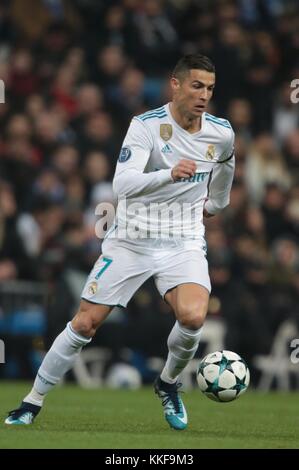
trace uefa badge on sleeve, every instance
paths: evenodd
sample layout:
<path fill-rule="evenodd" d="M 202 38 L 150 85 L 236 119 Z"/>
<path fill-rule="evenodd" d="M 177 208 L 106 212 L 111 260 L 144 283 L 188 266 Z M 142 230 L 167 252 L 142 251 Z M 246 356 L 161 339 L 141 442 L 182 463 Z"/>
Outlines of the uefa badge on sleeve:
<path fill-rule="evenodd" d="M 132 154 L 131 149 L 128 147 L 123 147 L 120 152 L 119 156 L 118 161 L 122 163 L 128 161 Z"/>

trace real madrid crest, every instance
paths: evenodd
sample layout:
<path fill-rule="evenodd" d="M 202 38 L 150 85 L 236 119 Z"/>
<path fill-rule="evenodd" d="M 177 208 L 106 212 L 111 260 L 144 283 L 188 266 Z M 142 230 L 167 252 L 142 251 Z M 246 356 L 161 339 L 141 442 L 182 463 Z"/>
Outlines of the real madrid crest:
<path fill-rule="evenodd" d="M 88 293 L 89 295 L 93 295 L 96 294 L 97 290 L 97 283 L 95 282 L 93 282 L 89 284 L 88 289 Z"/>
<path fill-rule="evenodd" d="M 209 160 L 213 160 L 215 157 L 215 146 L 213 144 L 209 144 L 208 147 L 205 157 Z"/>
<path fill-rule="evenodd" d="M 160 134 L 161 138 L 165 141 L 168 141 L 172 136 L 172 125 L 170 124 L 161 124 L 160 127 Z"/>

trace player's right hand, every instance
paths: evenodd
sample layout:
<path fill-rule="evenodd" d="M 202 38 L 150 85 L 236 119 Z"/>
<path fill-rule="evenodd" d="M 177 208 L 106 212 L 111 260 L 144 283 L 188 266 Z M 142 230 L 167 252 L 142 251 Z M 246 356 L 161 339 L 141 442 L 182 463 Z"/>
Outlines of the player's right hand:
<path fill-rule="evenodd" d="M 183 159 L 179 161 L 179 163 L 175 166 L 174 166 L 171 172 L 171 175 L 174 181 L 177 181 L 183 178 L 193 177 L 196 171 L 196 164 L 193 160 Z"/>

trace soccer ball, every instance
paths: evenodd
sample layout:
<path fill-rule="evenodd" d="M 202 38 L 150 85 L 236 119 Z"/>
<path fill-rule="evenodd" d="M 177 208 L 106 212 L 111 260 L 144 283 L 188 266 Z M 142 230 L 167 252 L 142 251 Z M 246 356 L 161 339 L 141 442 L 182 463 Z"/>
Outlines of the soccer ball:
<path fill-rule="evenodd" d="M 250 379 L 250 372 L 244 360 L 239 355 L 234 352 L 223 350 L 208 354 L 200 363 L 197 372 L 197 382 L 200 389 L 207 397 L 215 401 L 222 402 L 228 402 L 237 398 L 247 390 Z"/>
<path fill-rule="evenodd" d="M 119 389 L 119 388 L 135 390 L 140 388 L 142 384 L 142 378 L 138 370 L 134 367 L 130 365 L 122 363 L 115 363 L 109 370 L 106 379 L 105 384 L 108 388 Z"/>

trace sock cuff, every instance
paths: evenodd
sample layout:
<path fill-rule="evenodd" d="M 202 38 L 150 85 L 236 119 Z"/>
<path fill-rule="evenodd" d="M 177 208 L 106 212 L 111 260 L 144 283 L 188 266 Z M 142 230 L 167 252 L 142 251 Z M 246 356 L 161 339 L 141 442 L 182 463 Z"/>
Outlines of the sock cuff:
<path fill-rule="evenodd" d="M 201 326 L 198 330 L 194 330 L 186 328 L 182 326 L 181 326 L 179 322 L 177 322 L 177 326 L 182 333 L 193 337 L 196 337 L 201 335 L 203 328 L 203 326 Z"/>
<path fill-rule="evenodd" d="M 85 345 L 91 342 L 92 340 L 92 338 L 87 338 L 81 335 L 74 330 L 71 324 L 71 322 L 68 322 L 66 327 L 66 331 L 72 342 L 73 342 L 77 345 L 75 346 Z"/>

